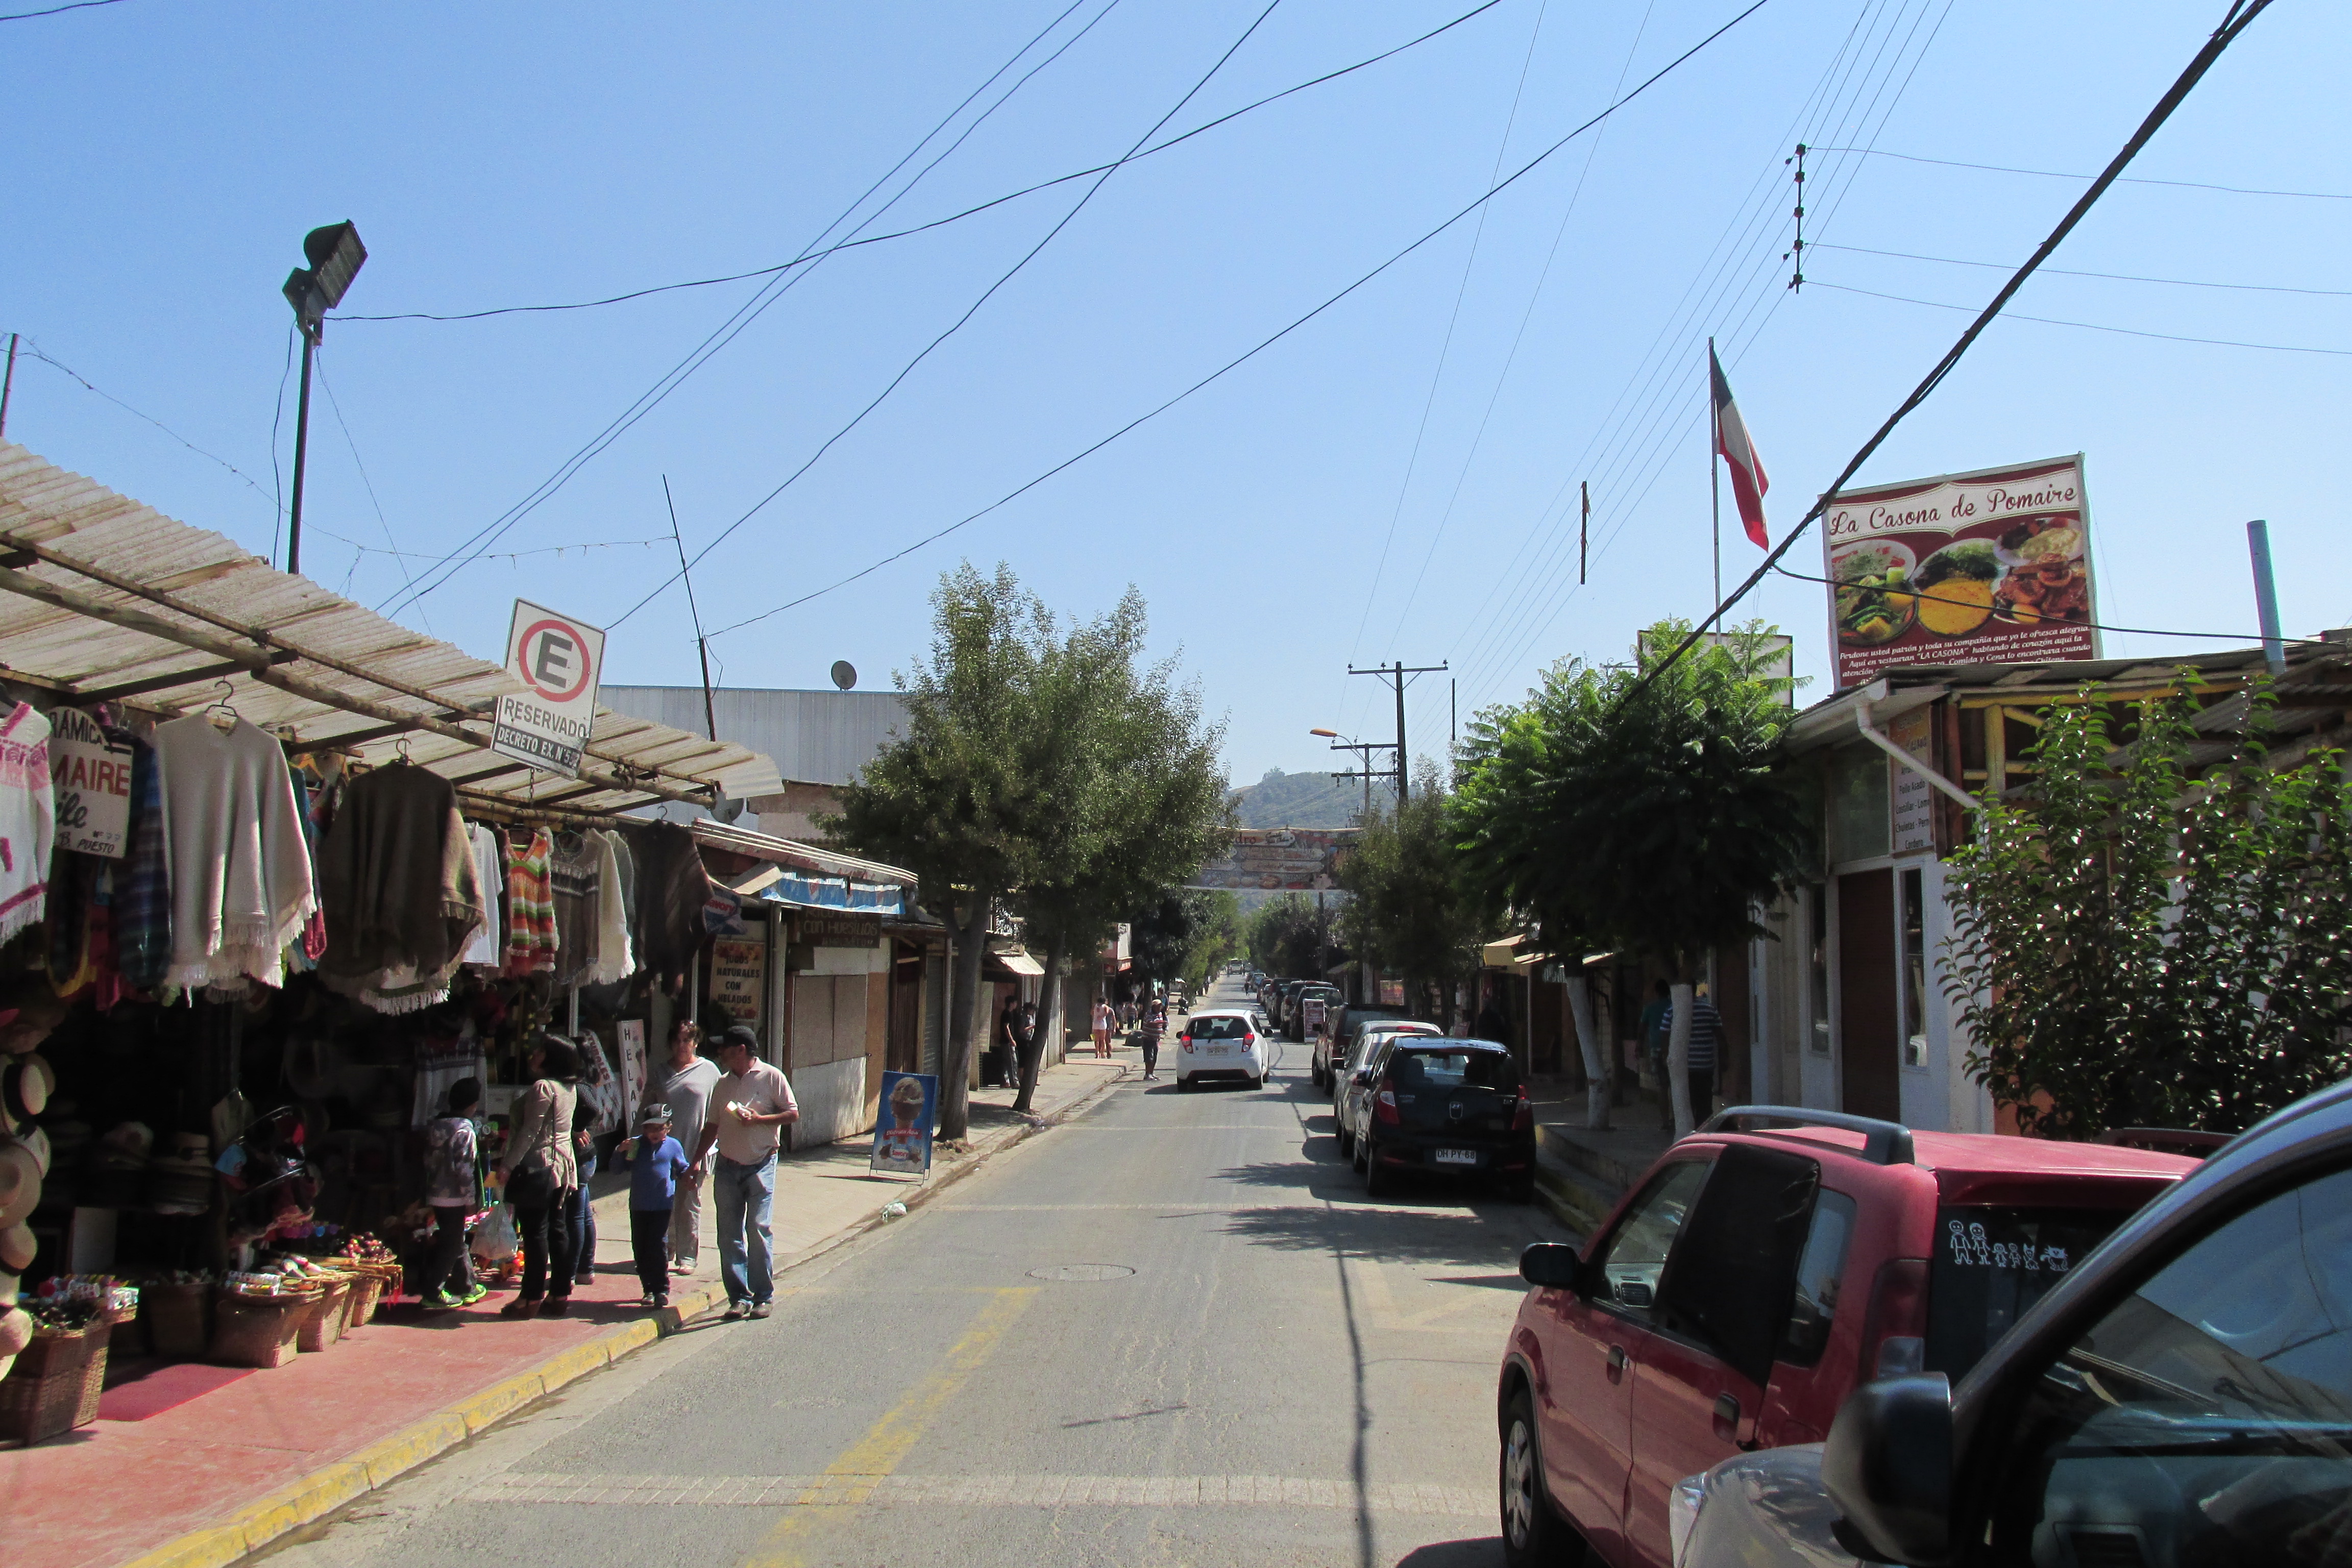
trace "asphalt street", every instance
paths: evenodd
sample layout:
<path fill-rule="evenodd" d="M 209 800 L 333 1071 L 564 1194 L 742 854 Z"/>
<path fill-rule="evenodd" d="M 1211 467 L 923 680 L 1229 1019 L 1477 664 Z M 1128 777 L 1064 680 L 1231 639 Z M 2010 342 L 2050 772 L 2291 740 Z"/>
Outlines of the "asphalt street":
<path fill-rule="evenodd" d="M 1292 1045 L 1265 1089 L 1179 1090 L 1131 1079 L 886 1227 L 782 1277 L 772 1319 L 694 1325 L 312 1528 L 270 1554 L 289 1564 L 477 1568 L 487 1563 L 605 1564 L 1397 1564 L 1437 1568 L 1496 1563 L 1493 1382 L 1520 1288 L 1515 1258 L 1528 1240 L 1562 1238 L 1548 1216 L 1490 1194 L 1433 1186 L 1373 1205 L 1335 1148 L 1328 1101 L 1308 1082 L 1306 1047 Z"/>

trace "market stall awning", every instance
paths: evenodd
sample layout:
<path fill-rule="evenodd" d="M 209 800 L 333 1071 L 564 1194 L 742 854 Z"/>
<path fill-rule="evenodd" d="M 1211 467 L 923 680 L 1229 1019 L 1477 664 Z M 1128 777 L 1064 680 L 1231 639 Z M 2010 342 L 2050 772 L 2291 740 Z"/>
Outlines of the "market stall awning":
<path fill-rule="evenodd" d="M 710 820 L 697 820 L 690 830 L 704 847 L 751 858 L 759 865 L 737 877 L 723 879 L 740 896 L 794 908 L 890 916 L 906 913 L 919 880 L 915 872 Z"/>
<path fill-rule="evenodd" d="M 988 965 L 1003 969 L 1015 976 L 1036 978 L 1044 976 L 1045 969 L 1041 963 L 1024 952 L 988 952 L 986 959 Z"/>
<path fill-rule="evenodd" d="M 709 805 L 719 793 L 738 800 L 782 789 L 775 763 L 747 748 L 599 709 L 578 780 L 491 753 L 489 713 L 498 695 L 524 689 L 501 666 L 408 628 L 300 576 L 279 572 L 228 538 L 173 520 L 9 443 L 0 442 L 0 677 L 50 689 L 76 705 L 112 700 L 173 718 L 225 698 L 240 716 L 300 747 L 347 750 L 377 765 L 403 755 L 453 780 L 466 806 L 607 815 L 663 801 Z"/>

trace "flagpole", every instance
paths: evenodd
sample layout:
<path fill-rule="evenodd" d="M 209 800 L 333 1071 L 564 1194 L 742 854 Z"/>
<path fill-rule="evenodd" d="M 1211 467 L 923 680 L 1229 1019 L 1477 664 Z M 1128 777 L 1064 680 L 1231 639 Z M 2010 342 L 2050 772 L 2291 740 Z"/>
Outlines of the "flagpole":
<path fill-rule="evenodd" d="M 1711 334 L 1708 340 L 1710 363 L 1707 382 L 1707 399 L 1709 413 L 1709 456 L 1711 506 L 1711 538 L 1713 555 L 1715 603 L 1721 604 L 1719 469 L 1717 457 L 1720 446 L 1719 414 L 1714 389 L 1715 342 Z"/>

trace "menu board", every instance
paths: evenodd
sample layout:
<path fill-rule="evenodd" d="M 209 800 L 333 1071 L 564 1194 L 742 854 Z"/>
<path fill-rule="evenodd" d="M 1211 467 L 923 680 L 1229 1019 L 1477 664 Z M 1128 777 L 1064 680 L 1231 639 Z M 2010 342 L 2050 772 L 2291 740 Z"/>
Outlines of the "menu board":
<path fill-rule="evenodd" d="M 1886 668 L 1967 663 L 2048 663 L 2099 658 L 2082 456 L 1839 492 L 1825 515 L 1824 543 L 1837 686 L 1861 686 Z"/>
<path fill-rule="evenodd" d="M 723 1009 L 731 1023 L 749 1026 L 756 1032 L 761 1028 L 766 983 L 767 945 L 763 928 L 758 928 L 761 933 L 740 938 L 718 938 L 711 942 L 709 994 L 711 1003 Z"/>

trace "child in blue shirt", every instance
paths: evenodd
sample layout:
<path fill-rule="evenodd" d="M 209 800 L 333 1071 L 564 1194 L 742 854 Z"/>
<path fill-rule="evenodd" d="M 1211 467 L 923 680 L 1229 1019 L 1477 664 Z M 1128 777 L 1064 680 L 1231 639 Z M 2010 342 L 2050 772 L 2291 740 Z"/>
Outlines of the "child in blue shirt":
<path fill-rule="evenodd" d="M 691 1165 L 678 1141 L 670 1135 L 670 1112 L 667 1105 L 656 1101 L 642 1112 L 640 1135 L 625 1141 L 619 1148 L 632 1173 L 630 1208 L 633 1255 L 644 1292 L 640 1306 L 659 1309 L 667 1306 L 669 1274 L 667 1239 L 677 1180 Z"/>

